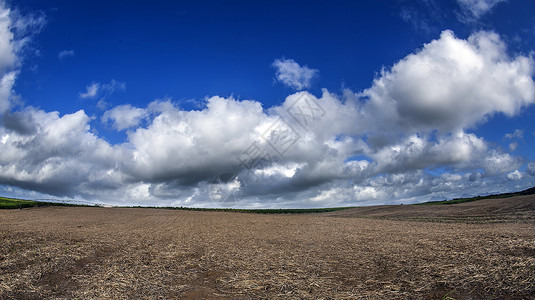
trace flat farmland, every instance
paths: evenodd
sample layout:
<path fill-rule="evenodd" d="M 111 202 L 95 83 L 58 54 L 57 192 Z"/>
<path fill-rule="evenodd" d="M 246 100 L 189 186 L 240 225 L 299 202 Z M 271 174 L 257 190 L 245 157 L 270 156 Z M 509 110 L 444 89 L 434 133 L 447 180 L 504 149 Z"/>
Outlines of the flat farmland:
<path fill-rule="evenodd" d="M 43 207 L 0 211 L 0 299 L 77 298 L 139 299 L 145 298 L 222 299 L 483 299 L 535 299 L 535 196 L 524 196 L 504 199 L 484 200 L 454 205 L 386 206 L 357 208 L 327 213 L 290 215 L 189 211 L 136 208 L 61 207 Z"/>

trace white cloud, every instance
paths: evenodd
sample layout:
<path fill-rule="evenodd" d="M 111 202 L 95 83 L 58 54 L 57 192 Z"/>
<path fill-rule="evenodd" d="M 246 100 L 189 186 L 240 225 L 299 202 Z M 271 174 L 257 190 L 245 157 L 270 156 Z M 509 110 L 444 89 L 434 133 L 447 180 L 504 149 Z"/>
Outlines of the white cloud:
<path fill-rule="evenodd" d="M 468 11 L 473 15 L 476 19 L 479 18 L 490 11 L 492 8 L 501 2 L 505 2 L 505 0 L 457 0 L 458 3 L 463 10 Z"/>
<path fill-rule="evenodd" d="M 122 130 L 138 126 L 141 120 L 148 116 L 147 111 L 143 109 L 134 107 L 128 104 L 118 106 L 104 113 L 102 119 L 103 123 L 112 122 L 113 127 L 118 130 Z"/>
<path fill-rule="evenodd" d="M 103 84 L 98 82 L 94 82 L 86 87 L 86 91 L 79 93 L 79 97 L 83 99 L 94 99 L 98 97 L 103 97 L 103 98 L 107 97 L 117 90 L 126 90 L 126 84 L 113 79 L 108 83 Z"/>
<path fill-rule="evenodd" d="M 168 198 L 178 205 L 214 206 L 207 192 L 207 184 L 218 174 L 235 170 L 243 176 L 247 173 L 238 159 L 254 142 L 266 149 L 271 149 L 261 135 L 277 119 L 262 110 L 261 103 L 254 101 L 237 101 L 231 98 L 212 97 L 206 100 L 206 107 L 198 111 L 182 111 L 170 101 L 156 101 L 143 108 L 137 108 L 126 105 L 110 110 L 108 117 L 119 128 L 129 128 L 127 143 L 114 146 L 91 133 L 89 118 L 83 111 L 61 116 L 57 112 L 49 113 L 35 109 L 29 109 L 12 116 L 9 127 L 0 127 L 0 183 L 63 197 L 79 197 L 118 204 L 165 204 Z M 338 133 L 348 130 L 355 119 L 340 119 L 331 124 L 335 131 L 324 130 L 326 122 L 332 122 L 326 114 L 326 120 L 320 119 L 306 131 L 301 129 L 301 139 L 283 156 L 276 156 L 272 164 L 256 166 L 253 170 L 257 180 L 246 182 L 244 199 L 238 204 L 245 207 L 294 206 L 324 206 L 380 203 L 386 199 L 401 199 L 405 202 L 425 200 L 425 195 L 447 191 L 447 196 L 466 187 L 472 188 L 502 174 L 508 175 L 521 165 L 514 157 L 489 148 L 483 139 L 463 132 L 431 138 L 412 135 L 396 144 L 370 148 L 364 140 L 354 137 L 341 137 Z M 484 178 L 469 181 L 469 176 L 454 173 L 437 177 L 427 175 L 423 170 L 433 166 L 438 168 L 447 166 L 458 173 L 479 168 L 484 169 Z M 348 109 L 342 102 L 326 92 L 317 102 L 337 110 L 328 112 L 337 114 Z M 314 97 L 308 93 L 289 96 L 282 107 L 292 104 L 297 95 Z M 135 124 L 141 115 L 148 122 L 145 128 Z M 353 155 L 363 155 L 360 159 L 346 160 Z"/>
<path fill-rule="evenodd" d="M 4 113 L 5 112 L 11 107 L 10 98 L 12 94 L 12 89 L 15 83 L 16 78 L 18 73 L 17 71 L 13 71 L 5 74 L 2 74 L 2 76 L 0 80 L 0 114 Z"/>
<path fill-rule="evenodd" d="M 369 113 L 368 122 L 377 125 L 372 129 L 381 131 L 396 130 L 432 130 L 437 129 L 443 132 L 452 132 L 476 125 L 496 113 L 502 113 L 508 116 L 516 115 L 522 107 L 532 104 L 535 100 L 535 85 L 532 78 L 534 73 L 534 62 L 532 58 L 523 56 L 511 57 L 507 54 L 505 45 L 496 33 L 488 32 L 481 32 L 471 35 L 467 40 L 457 39 L 451 31 L 444 31 L 439 39 L 426 44 L 421 50 L 402 59 L 391 68 L 382 72 L 381 76 L 375 80 L 372 87 L 364 91 L 362 95 L 369 98 L 366 109 Z"/>
<path fill-rule="evenodd" d="M 10 98 L 17 73 L 14 69 L 18 61 L 18 60 L 14 43 L 14 36 L 11 30 L 12 24 L 10 16 L 10 10 L 5 7 L 3 2 L 0 2 L 0 115 L 10 108 Z"/>
<path fill-rule="evenodd" d="M 101 89 L 111 94 L 112 93 L 117 90 L 125 90 L 126 88 L 126 84 L 123 82 L 118 81 L 114 79 L 112 79 L 109 83 L 105 84 L 102 84 Z"/>
<path fill-rule="evenodd" d="M 368 155 L 376 162 L 377 172 L 397 172 L 421 169 L 428 167 L 436 167 L 444 165 L 459 168 L 464 168 L 483 157 L 487 157 L 487 146 L 484 140 L 475 136 L 474 134 L 467 134 L 463 132 L 459 132 L 456 134 L 440 136 L 436 141 L 414 135 L 412 135 L 396 144 L 386 145 L 374 152 L 369 152 Z"/>
<path fill-rule="evenodd" d="M 63 50 L 58 53 L 58 59 L 61 60 L 62 60 L 69 57 L 73 57 L 75 53 L 74 50 Z"/>
<path fill-rule="evenodd" d="M 44 15 L 23 15 L 18 12 L 7 7 L 5 1 L 0 1 L 0 114 L 5 113 L 13 104 L 13 93 L 12 89 L 15 83 L 16 78 L 19 73 L 18 69 L 22 61 L 22 55 L 26 50 L 30 48 L 29 45 L 34 35 L 40 31 L 46 22 Z"/>
<path fill-rule="evenodd" d="M 0 128 L 0 135 L 5 137 L 5 143 L 1 144 L 2 152 L 0 159 L 0 181 L 23 188 L 53 195 L 72 196 L 83 194 L 85 186 L 91 186 L 99 182 L 100 189 L 113 184 L 115 180 L 106 176 L 106 172 L 115 168 L 120 149 L 114 148 L 99 138 L 90 133 L 90 128 L 88 124 L 90 118 L 82 111 L 60 117 L 57 112 L 48 113 L 34 109 L 28 109 L 20 114 L 18 118 L 32 122 L 33 132 L 29 133 L 22 133 L 6 128 Z"/>
<path fill-rule="evenodd" d="M 92 84 L 86 87 L 86 92 L 81 93 L 79 94 L 80 98 L 84 99 L 95 98 L 97 95 L 100 88 L 100 83 L 92 83 Z"/>
<path fill-rule="evenodd" d="M 515 170 L 513 171 L 508 174 L 507 173 L 507 178 L 511 180 L 520 180 L 522 177 L 522 173 L 517 170 Z"/>
<path fill-rule="evenodd" d="M 315 69 L 308 68 L 307 66 L 300 66 L 298 63 L 291 59 L 277 59 L 273 62 L 273 66 L 276 70 L 276 79 L 286 85 L 296 90 L 301 90 L 306 89 L 310 87 L 313 79 L 318 75 L 319 71 Z"/>
<path fill-rule="evenodd" d="M 11 30 L 12 22 L 10 16 L 10 10 L 5 7 L 3 2 L 0 2 L 0 74 L 4 74 L 10 71 L 12 71 L 18 59 L 16 55 L 13 43 L 14 36 Z"/>
<path fill-rule="evenodd" d="M 510 155 L 506 153 L 500 153 L 496 150 L 492 150 L 484 159 L 484 161 L 482 165 L 488 175 L 496 175 L 511 171 L 519 167 L 520 165 L 519 159 Z"/>
<path fill-rule="evenodd" d="M 43 12 L 31 12 L 27 14 L 22 14 L 19 10 L 15 9 L 11 10 L 8 8 L 6 9 L 11 12 L 9 13 L 12 25 L 11 30 L 14 34 L 15 40 L 12 41 L 20 50 L 31 42 L 34 36 L 40 32 L 43 29 L 47 22 L 46 18 Z"/>
<path fill-rule="evenodd" d="M 526 170 L 529 175 L 534 176 L 535 176 L 535 162 L 530 162 L 529 164 L 528 162 L 527 168 Z"/>
<path fill-rule="evenodd" d="M 508 139 L 523 139 L 524 134 L 524 130 L 518 129 L 514 129 L 516 130 L 512 133 L 509 133 L 505 135 L 505 138 Z"/>
<path fill-rule="evenodd" d="M 182 111 L 170 102 L 153 102 L 148 109 L 157 114 L 146 128 L 138 128 L 127 135 L 133 149 L 134 161 L 129 167 L 135 177 L 151 180 L 155 179 L 189 181 L 207 180 L 226 169 L 230 170 L 234 166 L 238 164 L 237 156 L 256 140 L 260 140 L 260 136 L 255 132 L 255 128 L 267 118 L 264 114 L 260 103 L 253 101 L 239 101 L 217 97 L 208 98 L 206 109 L 199 111 Z"/>
<path fill-rule="evenodd" d="M 109 104 L 109 103 L 106 102 L 105 99 L 101 99 L 97 102 L 96 107 L 101 110 L 106 110 L 108 108 Z"/>
<path fill-rule="evenodd" d="M 383 199 L 387 196 L 384 191 L 379 189 L 379 188 L 372 186 L 361 186 L 355 185 L 353 189 L 355 198 L 358 201 L 367 201 L 372 200 Z"/>

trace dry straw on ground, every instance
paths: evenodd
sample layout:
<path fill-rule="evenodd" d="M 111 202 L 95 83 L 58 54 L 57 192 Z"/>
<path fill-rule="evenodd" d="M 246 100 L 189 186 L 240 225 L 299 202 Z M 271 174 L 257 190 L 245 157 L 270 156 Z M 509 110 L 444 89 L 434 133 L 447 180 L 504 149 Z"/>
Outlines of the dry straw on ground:
<path fill-rule="evenodd" d="M 499 200 L 488 200 L 449 206 L 393 206 L 354 209 L 322 214 L 296 215 L 261 215 L 257 214 L 114 208 L 52 207 L 0 211 L 0 298 L 93 298 L 126 299 L 153 298 L 216 299 L 303 299 L 535 299 L 535 196 L 526 196 Z"/>

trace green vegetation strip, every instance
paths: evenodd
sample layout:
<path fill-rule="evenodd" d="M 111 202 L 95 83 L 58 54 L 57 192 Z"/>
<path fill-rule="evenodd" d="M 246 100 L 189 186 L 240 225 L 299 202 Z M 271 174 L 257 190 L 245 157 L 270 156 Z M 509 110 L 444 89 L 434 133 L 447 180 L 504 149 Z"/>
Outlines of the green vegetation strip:
<path fill-rule="evenodd" d="M 24 208 L 31 207 L 42 206 L 43 203 L 41 202 L 26 200 L 22 200 L 9 198 L 0 197 L 0 208 L 5 209 L 9 209 Z"/>
<path fill-rule="evenodd" d="M 86 205 L 79 205 L 63 203 L 46 202 L 42 201 L 37 201 L 17 199 L 12 198 L 0 197 L 0 209 L 17 209 L 34 207 L 53 206 L 88 206 Z"/>

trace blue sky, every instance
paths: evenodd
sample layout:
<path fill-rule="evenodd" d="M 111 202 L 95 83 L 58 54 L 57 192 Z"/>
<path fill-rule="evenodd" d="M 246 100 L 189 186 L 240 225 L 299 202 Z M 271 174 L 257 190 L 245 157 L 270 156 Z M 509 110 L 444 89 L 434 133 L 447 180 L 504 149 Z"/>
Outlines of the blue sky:
<path fill-rule="evenodd" d="M 442 1 L 193 1 L 90 1 L 2 1 L 3 22 L 0 73 L 5 80 L 2 109 L 0 156 L 0 193 L 27 198 L 50 198 L 116 204 L 265 207 L 307 207 L 419 202 L 428 200 L 522 189 L 535 185 L 533 51 L 535 43 L 535 3 L 528 1 L 472 0 Z M 265 133 L 281 124 L 287 124 L 297 139 L 282 155 Z M 262 165 L 244 166 L 239 159 L 257 143 L 268 154 L 276 156 Z M 291 114 L 303 103 L 313 104 L 319 114 L 311 117 L 305 126 Z M 232 175 L 221 183 L 221 174 Z"/>

